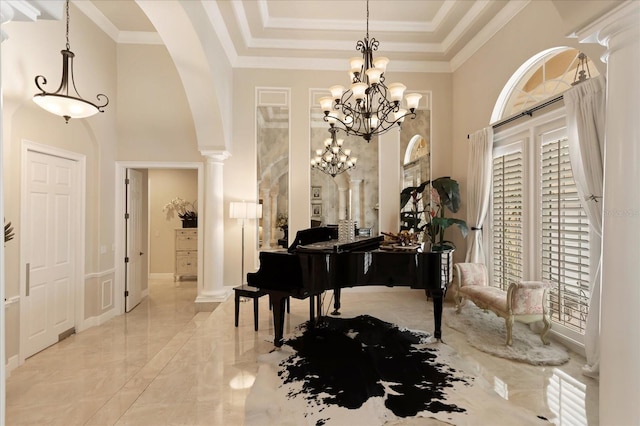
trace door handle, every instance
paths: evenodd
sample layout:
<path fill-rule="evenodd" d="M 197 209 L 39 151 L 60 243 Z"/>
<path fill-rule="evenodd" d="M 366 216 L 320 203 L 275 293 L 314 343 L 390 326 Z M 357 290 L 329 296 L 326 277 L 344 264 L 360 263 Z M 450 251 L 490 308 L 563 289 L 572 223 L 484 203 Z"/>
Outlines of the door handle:
<path fill-rule="evenodd" d="M 141 256 L 145 254 L 142 252 L 139 253 L 140 257 Z"/>
<path fill-rule="evenodd" d="M 25 296 L 29 296 L 30 294 L 30 263 L 26 263 L 26 285 Z"/>

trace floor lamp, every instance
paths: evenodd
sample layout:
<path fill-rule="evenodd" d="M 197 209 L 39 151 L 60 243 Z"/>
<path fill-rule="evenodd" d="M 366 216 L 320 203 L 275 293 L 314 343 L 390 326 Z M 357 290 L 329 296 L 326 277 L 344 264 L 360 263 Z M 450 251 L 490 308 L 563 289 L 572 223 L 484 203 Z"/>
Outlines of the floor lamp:
<path fill-rule="evenodd" d="M 245 224 L 246 220 L 257 219 L 262 217 L 262 205 L 260 204 L 249 202 L 230 202 L 230 218 L 236 218 L 242 227 L 242 252 L 241 275 L 241 286 L 244 287 L 245 281 L 244 266 L 245 238 L 244 239 Z"/>

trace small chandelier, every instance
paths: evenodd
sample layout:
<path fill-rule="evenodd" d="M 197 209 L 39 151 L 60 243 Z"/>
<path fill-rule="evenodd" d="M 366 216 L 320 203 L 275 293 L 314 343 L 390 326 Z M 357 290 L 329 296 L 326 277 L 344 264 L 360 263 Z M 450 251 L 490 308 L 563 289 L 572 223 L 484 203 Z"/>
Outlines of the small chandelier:
<path fill-rule="evenodd" d="M 343 139 L 337 139 L 336 135 L 338 128 L 332 126 L 329 130 L 332 136 L 324 141 L 325 146 L 324 153 L 322 149 L 316 150 L 316 156 L 311 161 L 311 167 L 317 169 L 334 177 L 339 174 L 348 170 L 356 167 L 357 158 L 350 156 L 351 152 L 349 149 L 342 149 Z"/>
<path fill-rule="evenodd" d="M 379 42 L 374 38 L 369 39 L 369 4 L 367 0 L 366 20 L 366 38 L 357 42 L 356 49 L 362 53 L 362 57 L 355 57 L 350 59 L 350 74 L 352 83 L 349 89 L 339 85 L 330 87 L 331 96 L 324 97 L 319 100 L 324 114 L 324 120 L 329 123 L 331 127 L 338 126 L 348 134 L 352 134 L 363 137 L 368 143 L 374 135 L 384 134 L 396 124 L 401 125 L 407 115 L 415 119 L 415 111 L 422 95 L 416 93 L 406 94 L 405 99 L 408 110 L 399 106 L 407 86 L 400 83 L 385 84 L 385 71 L 390 59 L 383 57 L 373 58 L 373 51 L 378 50 Z"/>
<path fill-rule="evenodd" d="M 46 85 L 47 81 L 45 77 L 41 75 L 35 76 L 35 83 L 37 87 L 41 92 L 34 95 L 33 99 L 35 103 L 44 109 L 54 114 L 64 117 L 66 122 L 71 118 L 83 118 L 91 116 L 99 112 L 104 112 L 104 107 L 108 104 L 109 100 L 107 96 L 99 93 L 96 97 L 100 103 L 102 97 L 104 104 L 99 104 L 93 103 L 82 98 L 76 89 L 73 72 L 73 63 L 74 53 L 70 51 L 69 36 L 69 0 L 66 0 L 66 49 L 61 51 L 63 58 L 62 79 L 59 88 L 54 92 L 47 92 L 41 85 Z M 69 94 L 69 77 L 74 93 Z"/>

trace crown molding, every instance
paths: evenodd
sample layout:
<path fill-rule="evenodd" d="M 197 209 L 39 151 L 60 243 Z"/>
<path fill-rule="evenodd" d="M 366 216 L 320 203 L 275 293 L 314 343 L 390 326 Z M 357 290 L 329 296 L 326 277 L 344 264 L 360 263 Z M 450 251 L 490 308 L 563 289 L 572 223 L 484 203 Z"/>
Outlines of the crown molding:
<path fill-rule="evenodd" d="M 475 37 L 454 56 L 450 62 L 452 71 L 456 70 L 461 66 L 499 31 L 526 7 L 532 0 L 512 0 L 490 21 L 488 25 L 481 29 Z"/>

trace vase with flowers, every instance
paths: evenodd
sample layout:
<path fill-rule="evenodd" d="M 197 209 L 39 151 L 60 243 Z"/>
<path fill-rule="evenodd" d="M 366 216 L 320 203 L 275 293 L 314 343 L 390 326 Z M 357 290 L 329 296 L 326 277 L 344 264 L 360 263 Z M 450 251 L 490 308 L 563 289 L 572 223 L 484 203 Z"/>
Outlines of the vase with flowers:
<path fill-rule="evenodd" d="M 287 239 L 288 237 L 288 217 L 286 214 L 282 213 L 278 213 L 276 221 L 276 227 L 283 231 L 284 237 L 283 235 L 283 239 Z"/>
<path fill-rule="evenodd" d="M 197 217 L 198 217 L 196 205 L 196 201 L 190 202 L 178 197 L 176 197 L 164 206 L 163 210 L 166 214 L 167 221 L 176 215 L 182 220 L 182 228 L 193 228 L 197 227 Z"/>

